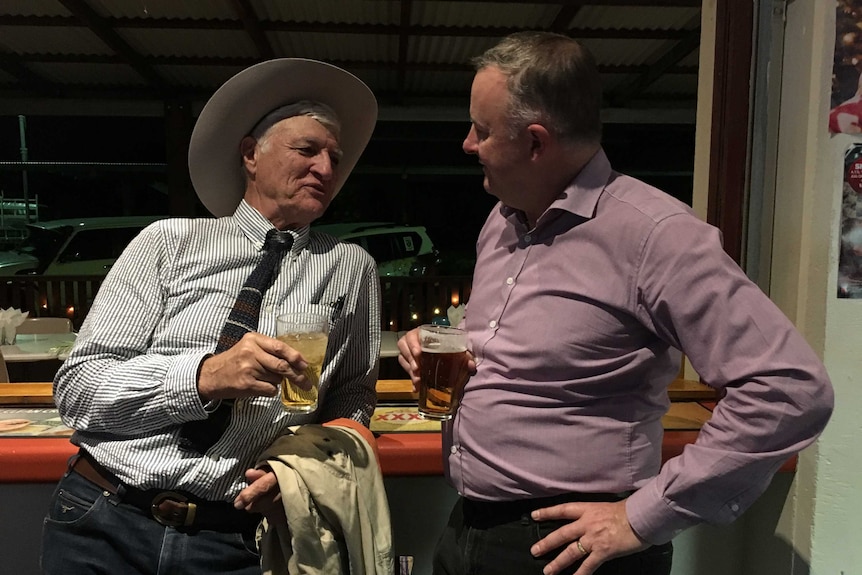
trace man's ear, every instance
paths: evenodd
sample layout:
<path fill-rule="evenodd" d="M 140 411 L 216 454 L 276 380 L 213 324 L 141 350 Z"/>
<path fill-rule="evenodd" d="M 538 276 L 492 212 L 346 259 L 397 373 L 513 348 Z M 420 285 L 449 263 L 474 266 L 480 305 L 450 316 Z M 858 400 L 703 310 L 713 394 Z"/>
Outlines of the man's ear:
<path fill-rule="evenodd" d="M 531 159 L 536 159 L 541 155 L 547 152 L 552 139 L 552 136 L 548 130 L 541 124 L 531 124 L 526 128 L 529 139 Z"/>
<path fill-rule="evenodd" d="M 241 140 L 240 147 L 241 155 L 243 164 L 250 173 L 254 172 L 256 165 L 255 151 L 257 142 L 252 136 L 246 136 Z"/>

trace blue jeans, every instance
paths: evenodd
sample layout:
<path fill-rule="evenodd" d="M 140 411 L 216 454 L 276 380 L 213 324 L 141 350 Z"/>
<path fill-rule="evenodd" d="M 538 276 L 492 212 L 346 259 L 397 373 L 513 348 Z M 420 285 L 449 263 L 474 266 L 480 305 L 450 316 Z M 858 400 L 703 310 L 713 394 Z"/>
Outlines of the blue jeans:
<path fill-rule="evenodd" d="M 160 524 L 135 507 L 121 503 L 116 498 L 76 473 L 68 471 L 55 489 L 43 528 L 41 558 L 42 573 L 46 575 L 133 574 L 167 575 L 171 574 L 194 575 L 261 575 L 261 570 L 253 533 L 224 533 L 202 530 L 190 535 Z"/>
<path fill-rule="evenodd" d="M 569 521 L 550 521 L 536 522 L 528 517 L 498 524 L 475 524 L 464 517 L 463 499 L 459 499 L 438 542 L 433 563 L 433 575 L 542 575 L 542 570 L 561 550 L 553 551 L 542 557 L 533 557 L 529 551 L 532 545 Z M 670 575 L 672 556 L 672 544 L 668 543 L 648 548 L 641 552 L 611 560 L 601 565 L 594 575 Z M 564 572 L 568 575 L 576 571 L 581 562 L 577 562 Z"/>

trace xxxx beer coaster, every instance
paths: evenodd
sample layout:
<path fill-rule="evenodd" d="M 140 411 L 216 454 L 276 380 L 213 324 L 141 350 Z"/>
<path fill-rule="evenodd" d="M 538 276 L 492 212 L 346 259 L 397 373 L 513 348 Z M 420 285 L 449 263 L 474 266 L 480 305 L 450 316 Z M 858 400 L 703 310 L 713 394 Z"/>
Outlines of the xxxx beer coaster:
<path fill-rule="evenodd" d="M 440 422 L 427 420 L 421 417 L 415 406 L 395 406 L 393 407 L 378 407 L 373 414 L 370 426 L 371 431 L 382 433 L 391 432 L 435 432 L 440 431 Z"/>

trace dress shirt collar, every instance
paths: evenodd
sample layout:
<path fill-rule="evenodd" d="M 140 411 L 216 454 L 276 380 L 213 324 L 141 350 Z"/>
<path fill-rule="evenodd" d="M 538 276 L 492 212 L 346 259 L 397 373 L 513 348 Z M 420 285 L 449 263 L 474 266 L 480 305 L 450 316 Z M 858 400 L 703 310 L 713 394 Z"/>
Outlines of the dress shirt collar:
<path fill-rule="evenodd" d="M 267 232 L 273 228 L 273 224 L 243 199 L 237 207 L 232 217 L 239 229 L 249 240 L 262 249 Z M 297 254 L 308 245 L 310 237 L 310 226 L 306 225 L 296 230 L 287 230 L 294 238 L 294 242 L 290 253 Z"/>
<path fill-rule="evenodd" d="M 540 217 L 537 223 L 537 228 L 554 216 L 557 211 L 563 211 L 572 213 L 584 219 L 590 219 L 594 217 L 599 198 L 608 182 L 612 171 L 610 163 L 601 147 L 588 163 L 577 175 L 567 187 Z M 526 221 L 521 211 L 504 205 L 501 208 L 501 214 L 511 221 L 511 216 L 516 215 L 521 223 Z"/>

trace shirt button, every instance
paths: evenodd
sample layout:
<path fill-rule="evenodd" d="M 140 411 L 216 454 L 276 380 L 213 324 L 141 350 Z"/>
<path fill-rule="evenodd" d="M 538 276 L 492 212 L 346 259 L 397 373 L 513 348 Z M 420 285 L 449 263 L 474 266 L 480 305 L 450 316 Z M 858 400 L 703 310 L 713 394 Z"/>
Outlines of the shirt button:
<path fill-rule="evenodd" d="M 510 277 L 506 279 L 506 281 L 507 285 L 511 285 L 514 283 L 514 279 L 511 277 Z"/>
<path fill-rule="evenodd" d="M 734 503 L 730 505 L 731 509 L 734 513 L 735 513 L 739 511 L 739 505 L 735 503 Z"/>
<path fill-rule="evenodd" d="M 528 234 L 523 237 L 525 243 L 530 243 L 532 239 L 531 235 L 529 234 Z"/>
<path fill-rule="evenodd" d="M 217 462 L 221 460 L 221 456 L 217 454 L 212 454 L 214 455 L 210 455 L 209 457 L 212 461 Z"/>
<path fill-rule="evenodd" d="M 498 323 L 494 320 L 492 320 L 489 322 L 489 326 L 492 328 L 495 328 L 497 324 Z"/>
<path fill-rule="evenodd" d="M 457 446 L 454 445 L 450 447 L 450 453 L 455 454 L 459 451 L 458 450 Z"/>

